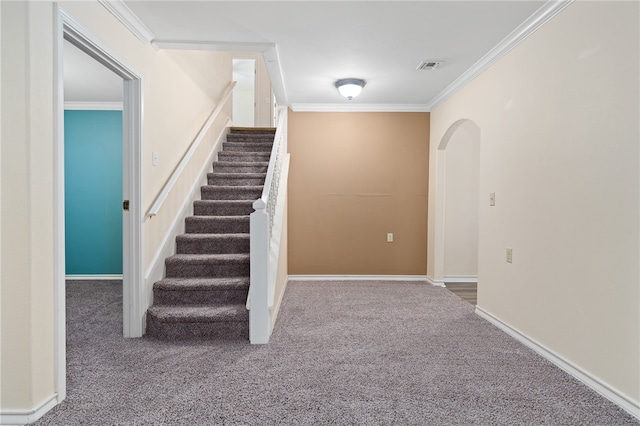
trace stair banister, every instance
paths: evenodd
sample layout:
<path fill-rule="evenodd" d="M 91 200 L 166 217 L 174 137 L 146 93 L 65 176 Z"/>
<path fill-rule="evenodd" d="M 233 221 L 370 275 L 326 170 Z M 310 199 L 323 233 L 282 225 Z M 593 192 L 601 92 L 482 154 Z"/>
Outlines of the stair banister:
<path fill-rule="evenodd" d="M 286 177 L 288 171 L 283 171 L 283 167 L 288 168 L 287 153 L 287 108 L 282 108 L 279 112 L 278 122 L 263 190 L 261 197 L 253 203 L 254 212 L 250 216 L 250 285 L 247 306 L 249 310 L 249 328 L 250 340 L 252 344 L 264 344 L 268 343 L 272 328 L 271 310 L 274 303 L 280 236 L 273 236 L 274 220 L 282 220 L 281 214 L 277 219 L 276 210 L 281 211 L 284 206 L 278 206 L 279 197 L 280 189 L 286 190 L 286 182 L 281 182 L 281 176 Z"/>
<path fill-rule="evenodd" d="M 223 93 L 221 99 L 216 106 L 203 126 L 198 133 L 185 154 L 164 186 L 156 198 L 152 206 L 146 215 L 151 218 L 157 215 L 169 194 L 172 190 L 178 179 L 186 167 L 202 141 L 205 137 L 210 127 L 217 118 L 225 105 L 230 98 L 236 84 L 233 80 L 227 87 Z"/>

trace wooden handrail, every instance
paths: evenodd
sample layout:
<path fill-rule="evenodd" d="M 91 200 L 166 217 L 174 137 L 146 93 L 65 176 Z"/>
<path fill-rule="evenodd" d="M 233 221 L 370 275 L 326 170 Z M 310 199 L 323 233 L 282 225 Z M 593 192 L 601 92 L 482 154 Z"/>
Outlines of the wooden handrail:
<path fill-rule="evenodd" d="M 187 165 L 207 133 L 209 129 L 220 113 L 233 92 L 236 82 L 234 81 L 228 85 L 223 94 L 221 99 L 191 144 L 189 148 L 175 169 L 170 178 L 159 193 L 147 214 L 148 217 L 151 218 L 157 215 L 169 194 L 173 188 L 181 174 Z"/>

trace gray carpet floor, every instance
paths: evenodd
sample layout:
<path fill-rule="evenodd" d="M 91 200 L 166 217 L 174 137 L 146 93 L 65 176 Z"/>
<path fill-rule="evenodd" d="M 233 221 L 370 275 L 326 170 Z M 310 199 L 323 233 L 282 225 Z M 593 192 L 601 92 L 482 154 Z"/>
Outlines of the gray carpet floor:
<path fill-rule="evenodd" d="M 639 423 L 632 417 L 473 313 L 474 307 L 443 288 L 412 282 L 290 282 L 270 345 L 254 347 L 244 342 L 165 342 L 148 338 L 124 340 L 121 336 L 121 282 L 68 282 L 67 300 L 68 398 L 37 422 L 42 425 L 178 424 L 183 425 L 618 425 Z"/>

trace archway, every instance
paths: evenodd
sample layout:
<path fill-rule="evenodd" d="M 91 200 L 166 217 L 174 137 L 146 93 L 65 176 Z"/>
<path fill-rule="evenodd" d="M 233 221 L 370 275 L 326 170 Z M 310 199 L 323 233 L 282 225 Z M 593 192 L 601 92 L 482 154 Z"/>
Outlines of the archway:
<path fill-rule="evenodd" d="M 435 243 L 434 262 L 434 281 L 442 283 L 451 282 L 477 282 L 479 183 L 480 149 L 480 127 L 470 119 L 461 119 L 452 124 L 445 133 L 438 147 L 436 155 L 436 191 L 434 239 Z"/>

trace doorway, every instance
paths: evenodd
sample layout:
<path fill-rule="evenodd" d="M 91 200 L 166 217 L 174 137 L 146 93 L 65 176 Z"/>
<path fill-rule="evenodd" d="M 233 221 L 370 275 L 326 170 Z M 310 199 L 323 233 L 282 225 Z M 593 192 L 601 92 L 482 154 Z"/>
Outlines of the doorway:
<path fill-rule="evenodd" d="M 54 189 L 55 251 L 54 304 L 55 322 L 54 333 L 56 351 L 55 384 L 59 404 L 66 396 L 66 326 L 65 303 L 65 209 L 64 140 L 64 42 L 68 42 L 118 76 L 123 81 L 122 124 L 122 199 L 128 201 L 128 209 L 123 209 L 122 215 L 123 255 L 122 271 L 123 285 L 123 336 L 128 337 L 141 337 L 144 330 L 144 283 L 141 264 L 142 258 L 142 222 L 141 171 L 142 74 L 124 61 L 103 42 L 92 34 L 56 3 L 55 7 L 54 66 L 54 80 L 56 84 L 54 111 L 54 170 L 55 176 Z"/>
<path fill-rule="evenodd" d="M 232 102 L 233 106 L 233 124 L 237 127 L 254 127 L 256 122 L 256 61 L 255 59 L 232 59 L 233 71 L 233 80 L 236 81 L 236 86 L 233 92 L 233 98 Z"/>
<path fill-rule="evenodd" d="M 435 244 L 434 261 L 434 281 L 440 283 L 478 283 L 479 209 L 479 196 L 480 184 L 479 180 L 480 150 L 480 128 L 471 120 L 461 119 L 451 125 L 440 142 L 437 152 L 436 203 L 434 235 Z"/>

